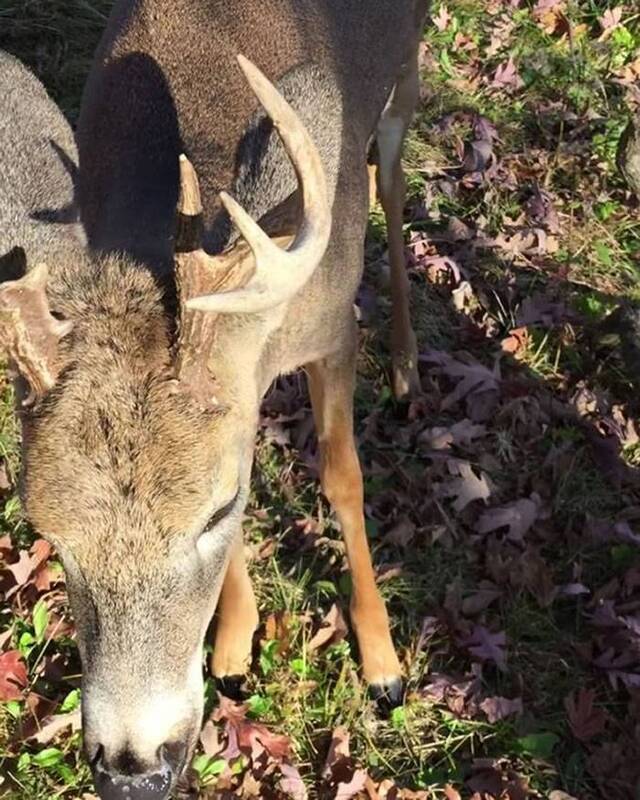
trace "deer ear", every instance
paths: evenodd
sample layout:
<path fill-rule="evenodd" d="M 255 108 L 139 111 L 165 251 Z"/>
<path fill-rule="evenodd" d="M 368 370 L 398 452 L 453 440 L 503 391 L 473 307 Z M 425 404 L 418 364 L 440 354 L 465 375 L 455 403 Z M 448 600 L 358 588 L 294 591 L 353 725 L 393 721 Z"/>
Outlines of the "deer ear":
<path fill-rule="evenodd" d="M 31 405 L 54 386 L 57 375 L 57 354 L 59 340 L 71 331 L 72 322 L 57 320 L 50 312 L 46 292 L 48 272 L 47 266 L 41 263 L 28 271 L 22 271 L 24 251 L 21 256 L 15 252 L 22 248 L 15 248 L 0 260 L 0 348 L 7 356 L 10 364 L 29 385 L 30 391 L 22 401 L 23 406 Z"/>

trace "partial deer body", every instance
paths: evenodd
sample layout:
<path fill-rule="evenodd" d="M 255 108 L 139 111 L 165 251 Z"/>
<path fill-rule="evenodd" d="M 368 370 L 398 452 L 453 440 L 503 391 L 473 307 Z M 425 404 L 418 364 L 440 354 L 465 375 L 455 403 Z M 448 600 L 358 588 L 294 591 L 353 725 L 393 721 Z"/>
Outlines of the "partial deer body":
<path fill-rule="evenodd" d="M 367 156 L 377 136 L 380 194 L 388 220 L 393 291 L 394 388 L 402 396 L 416 386 L 416 351 L 409 318 L 401 232 L 403 192 L 400 152 L 415 100 L 416 50 L 425 11 L 425 0 L 207 0 L 122 0 L 116 4 L 86 88 L 78 131 L 81 213 L 92 252 L 50 262 L 47 293 L 50 310 L 65 329 L 55 353 L 54 386 L 43 388 L 25 411 L 24 500 L 32 523 L 56 544 L 65 563 L 83 662 L 83 711 L 85 743 L 101 798 L 166 798 L 184 767 L 197 737 L 202 706 L 201 643 L 217 604 L 219 617 L 211 669 L 227 690 L 247 668 L 258 614 L 243 555 L 241 519 L 248 492 L 260 400 L 276 375 L 305 366 L 320 443 L 322 486 L 340 521 L 353 578 L 351 614 L 366 678 L 375 696 L 391 704 L 401 700 L 401 668 L 392 643 L 386 610 L 377 590 L 365 533 L 362 479 L 353 437 L 352 401 L 357 340 L 352 302 L 361 277 L 368 206 Z"/>

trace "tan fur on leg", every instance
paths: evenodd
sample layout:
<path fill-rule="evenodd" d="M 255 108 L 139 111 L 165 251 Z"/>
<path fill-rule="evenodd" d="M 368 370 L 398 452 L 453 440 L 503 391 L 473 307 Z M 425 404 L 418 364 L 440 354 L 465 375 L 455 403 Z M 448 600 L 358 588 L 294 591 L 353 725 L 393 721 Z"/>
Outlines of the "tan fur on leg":
<path fill-rule="evenodd" d="M 257 606 L 245 559 L 242 540 L 240 539 L 235 546 L 227 568 L 217 610 L 218 619 L 212 663 L 212 671 L 215 677 L 219 679 L 229 676 L 244 675 L 250 663 L 253 635 L 259 621 Z"/>
<path fill-rule="evenodd" d="M 352 403 L 354 380 L 354 358 L 344 360 L 328 358 L 307 366 L 309 384 L 321 453 L 321 478 L 324 493 L 334 509 L 341 526 L 352 576 L 351 620 L 358 640 L 365 680 L 370 683 L 385 687 L 398 682 L 402 671 L 392 643 L 386 609 L 376 585 L 365 529 L 362 476 L 353 436 Z"/>

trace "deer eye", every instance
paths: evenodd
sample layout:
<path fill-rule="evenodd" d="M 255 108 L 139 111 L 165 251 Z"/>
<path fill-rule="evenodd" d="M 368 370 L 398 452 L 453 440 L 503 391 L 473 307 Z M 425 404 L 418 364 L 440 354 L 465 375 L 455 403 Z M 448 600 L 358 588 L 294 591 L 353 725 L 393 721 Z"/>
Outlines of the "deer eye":
<path fill-rule="evenodd" d="M 203 534 L 209 532 L 214 528 L 226 517 L 232 512 L 237 502 L 240 492 L 239 488 L 232 499 L 223 506 L 216 510 L 214 514 L 210 517 L 203 530 Z"/>

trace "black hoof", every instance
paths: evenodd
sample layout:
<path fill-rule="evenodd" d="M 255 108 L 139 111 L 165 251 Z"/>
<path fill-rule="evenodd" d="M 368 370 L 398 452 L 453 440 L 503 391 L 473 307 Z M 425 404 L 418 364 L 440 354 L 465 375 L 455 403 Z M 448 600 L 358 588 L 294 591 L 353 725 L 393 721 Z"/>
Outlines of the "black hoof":
<path fill-rule="evenodd" d="M 232 675 L 219 678 L 215 678 L 216 687 L 219 692 L 228 698 L 237 702 L 241 702 L 246 699 L 246 693 L 244 690 L 245 676 L 241 675 Z"/>
<path fill-rule="evenodd" d="M 369 694 L 376 704 L 379 714 L 384 718 L 389 717 L 393 709 L 402 705 L 404 694 L 404 684 L 401 678 L 397 678 L 388 682 L 369 685 Z"/>

